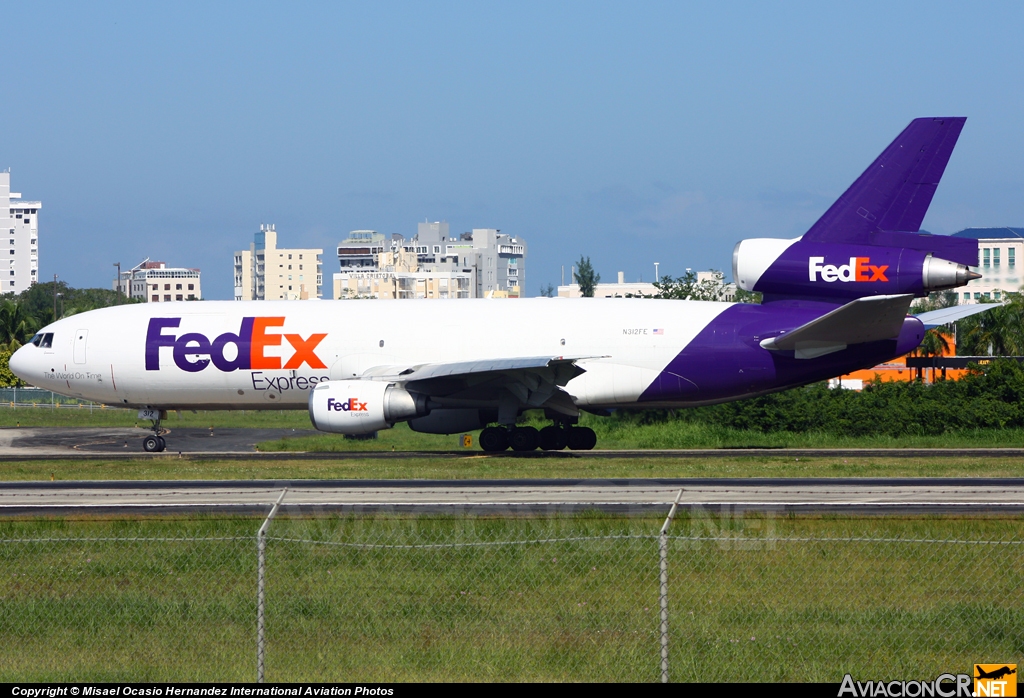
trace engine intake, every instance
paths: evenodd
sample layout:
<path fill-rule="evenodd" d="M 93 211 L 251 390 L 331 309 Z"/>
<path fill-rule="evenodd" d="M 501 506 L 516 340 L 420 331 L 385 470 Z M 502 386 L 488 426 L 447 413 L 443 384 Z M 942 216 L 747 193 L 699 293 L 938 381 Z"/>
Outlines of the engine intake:
<path fill-rule="evenodd" d="M 393 427 L 395 423 L 429 414 L 426 395 L 410 392 L 394 384 L 380 381 L 362 380 L 336 380 L 319 383 L 309 396 L 309 411 L 311 422 L 316 429 L 327 432 L 354 435 L 371 433 L 379 430 Z"/>

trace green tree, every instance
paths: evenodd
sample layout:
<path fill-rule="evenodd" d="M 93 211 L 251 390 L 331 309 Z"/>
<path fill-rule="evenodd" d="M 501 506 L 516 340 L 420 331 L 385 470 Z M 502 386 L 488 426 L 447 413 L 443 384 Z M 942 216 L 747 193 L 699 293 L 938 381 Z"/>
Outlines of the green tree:
<path fill-rule="evenodd" d="M 582 297 L 593 297 L 598 283 L 600 282 L 600 275 L 594 270 L 589 257 L 584 258 L 582 254 L 580 259 L 577 263 L 577 269 L 574 273 L 574 279 L 579 286 Z"/>
<path fill-rule="evenodd" d="M 57 312 L 58 316 L 65 316 L 93 309 L 123 304 L 144 302 L 141 298 L 129 299 L 120 293 L 111 289 L 90 288 L 82 289 L 73 288 L 63 281 L 36 283 L 17 297 L 18 302 L 24 305 L 28 314 L 37 320 L 39 328 L 54 321 L 54 296 L 58 295 Z"/>
<path fill-rule="evenodd" d="M 934 356 L 941 356 L 950 350 L 950 344 L 946 335 L 942 334 L 936 329 L 930 329 L 926 331 L 921 343 L 911 354 L 915 356 L 929 357 Z"/>
<path fill-rule="evenodd" d="M 959 299 L 959 295 L 957 291 L 948 290 L 931 292 L 926 298 L 919 299 L 912 304 L 911 313 L 916 314 L 951 307 L 958 305 Z"/>
<path fill-rule="evenodd" d="M 38 320 L 28 313 L 24 304 L 8 299 L 0 301 L 0 345 L 10 351 L 14 351 L 31 338 L 39 326 Z"/>
<path fill-rule="evenodd" d="M 737 287 L 735 295 L 735 302 L 739 303 L 756 304 L 761 304 L 763 300 L 763 296 L 761 292 L 754 292 L 745 290 Z"/>
<path fill-rule="evenodd" d="M 682 276 L 674 277 L 667 275 L 653 284 L 659 290 L 655 298 L 686 300 L 715 301 L 722 301 L 725 291 L 722 273 L 712 270 L 713 278 L 709 278 L 699 281 L 697 273 L 688 269 Z"/>
<path fill-rule="evenodd" d="M 540 288 L 540 297 L 554 297 L 556 294 L 556 289 L 552 284 L 548 283 L 547 285 Z"/>
<path fill-rule="evenodd" d="M 12 352 L 6 349 L 0 349 L 0 388 L 15 387 L 21 387 L 26 385 L 16 377 L 10 369 L 9 362 Z"/>
<path fill-rule="evenodd" d="M 957 353 L 961 355 L 981 355 L 1014 356 L 1024 355 L 1024 297 L 1019 293 L 1007 293 L 1008 301 L 988 311 L 976 314 L 957 322 Z"/>

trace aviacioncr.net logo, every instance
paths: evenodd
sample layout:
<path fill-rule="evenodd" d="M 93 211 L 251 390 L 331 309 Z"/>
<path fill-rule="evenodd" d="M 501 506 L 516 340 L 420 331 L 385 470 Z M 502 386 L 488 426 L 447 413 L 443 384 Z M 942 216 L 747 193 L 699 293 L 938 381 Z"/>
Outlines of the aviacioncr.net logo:
<path fill-rule="evenodd" d="M 942 673 L 932 681 L 875 680 L 857 681 L 849 673 L 844 676 L 837 698 L 848 696 L 855 698 L 876 698 L 880 697 L 891 698 L 972 698 L 971 676 L 967 674 Z"/>
<path fill-rule="evenodd" d="M 816 282 L 820 273 L 821 280 L 829 283 L 837 281 L 844 282 L 888 282 L 886 272 L 890 266 L 886 265 L 870 265 L 871 257 L 850 257 L 848 264 L 838 266 L 830 264 L 824 264 L 825 257 L 809 257 L 809 278 L 811 282 Z"/>

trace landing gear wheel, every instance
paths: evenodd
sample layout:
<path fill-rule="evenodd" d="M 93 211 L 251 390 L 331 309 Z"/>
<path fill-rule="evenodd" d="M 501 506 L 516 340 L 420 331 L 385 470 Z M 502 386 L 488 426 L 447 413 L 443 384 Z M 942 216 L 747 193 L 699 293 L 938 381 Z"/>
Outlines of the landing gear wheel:
<path fill-rule="evenodd" d="M 526 452 L 534 450 L 538 447 L 540 439 L 538 430 L 533 427 L 520 427 L 512 430 L 509 436 L 509 442 L 513 450 L 520 452 Z"/>
<path fill-rule="evenodd" d="M 158 452 L 162 450 L 161 445 L 161 440 L 158 436 L 152 435 L 144 438 L 143 443 L 144 452 Z"/>
<path fill-rule="evenodd" d="M 567 444 L 567 437 L 566 430 L 557 426 L 548 426 L 541 429 L 539 433 L 539 445 L 542 450 L 548 451 L 561 450 L 565 448 Z"/>
<path fill-rule="evenodd" d="M 166 449 L 166 444 L 165 440 L 162 436 L 158 436 L 156 437 L 159 443 L 158 451 L 162 452 Z"/>
<path fill-rule="evenodd" d="M 585 427 L 571 427 L 568 431 L 568 448 L 572 450 L 591 450 L 596 446 L 597 440 L 596 434 L 592 429 Z"/>
<path fill-rule="evenodd" d="M 482 430 L 479 437 L 479 442 L 482 449 L 487 452 L 500 452 L 506 450 L 509 445 L 509 435 L 507 430 L 502 427 L 489 427 Z"/>

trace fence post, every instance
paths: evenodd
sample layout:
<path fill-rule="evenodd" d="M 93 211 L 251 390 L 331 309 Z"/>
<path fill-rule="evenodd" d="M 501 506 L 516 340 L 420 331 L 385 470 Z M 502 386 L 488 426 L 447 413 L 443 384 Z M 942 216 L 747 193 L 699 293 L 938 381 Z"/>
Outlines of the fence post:
<path fill-rule="evenodd" d="M 270 524 L 287 492 L 287 488 L 285 488 L 274 505 L 258 531 L 257 536 L 258 559 L 257 600 L 257 683 L 263 683 L 265 669 L 264 654 L 264 609 L 265 587 L 265 552 L 266 534 Z"/>
<path fill-rule="evenodd" d="M 683 489 L 680 489 L 661 529 L 659 537 L 660 567 L 660 600 L 661 622 L 660 632 L 661 644 L 661 683 L 668 683 L 669 679 L 668 666 L 668 568 L 667 564 L 668 542 L 668 530 L 683 493 Z"/>

